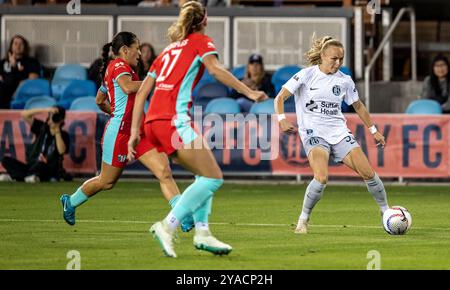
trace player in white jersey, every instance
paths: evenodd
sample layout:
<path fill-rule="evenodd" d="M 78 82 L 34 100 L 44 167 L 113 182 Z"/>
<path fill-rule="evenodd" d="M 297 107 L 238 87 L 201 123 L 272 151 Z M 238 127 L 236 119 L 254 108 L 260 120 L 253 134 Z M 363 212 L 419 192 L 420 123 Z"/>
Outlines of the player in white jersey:
<path fill-rule="evenodd" d="M 371 166 L 367 158 L 352 134 L 346 125 L 346 120 L 341 111 L 341 104 L 344 100 L 348 105 L 352 105 L 360 118 L 367 127 L 379 145 L 384 147 L 385 139 L 373 124 L 366 108 L 360 100 L 353 79 L 339 71 L 344 59 L 344 46 L 337 40 L 328 36 L 313 40 L 313 45 L 306 55 L 311 66 L 296 73 L 282 88 L 275 100 L 275 109 L 282 130 L 287 133 L 295 133 L 296 129 L 286 118 L 284 114 L 284 101 L 293 94 L 295 98 L 298 130 L 314 174 L 314 178 L 307 187 L 300 216 L 295 233 L 307 233 L 308 222 L 313 208 L 322 196 L 328 177 L 328 162 L 331 154 L 336 162 L 342 162 L 361 176 L 366 183 L 368 189 L 379 205 L 382 213 L 388 208 L 386 193 L 382 182 Z"/>

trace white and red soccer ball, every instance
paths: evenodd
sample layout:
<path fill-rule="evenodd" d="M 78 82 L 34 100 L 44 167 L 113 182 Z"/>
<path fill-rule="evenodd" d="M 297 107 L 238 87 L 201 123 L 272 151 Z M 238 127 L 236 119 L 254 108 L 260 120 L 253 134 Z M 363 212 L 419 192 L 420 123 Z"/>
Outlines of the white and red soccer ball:
<path fill-rule="evenodd" d="M 383 226 L 386 232 L 392 235 L 402 235 L 406 233 L 411 227 L 412 223 L 412 219 L 411 215 L 407 209 L 401 206 L 393 206 L 385 211 L 383 215 Z"/>

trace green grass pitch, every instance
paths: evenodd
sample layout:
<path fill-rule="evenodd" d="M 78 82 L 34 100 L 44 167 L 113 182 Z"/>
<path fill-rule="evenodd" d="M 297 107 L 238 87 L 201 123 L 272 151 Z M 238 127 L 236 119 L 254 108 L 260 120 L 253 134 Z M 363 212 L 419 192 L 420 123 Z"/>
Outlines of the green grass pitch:
<path fill-rule="evenodd" d="M 349 186 L 329 185 L 312 216 L 310 231 L 307 235 L 297 235 L 292 232 L 297 220 L 306 185 L 272 184 L 252 185 L 225 184 L 215 196 L 211 220 L 211 228 L 216 237 L 233 246 L 233 250 L 229 256 L 215 256 L 195 249 L 192 243 L 193 233 L 178 232 L 179 239 L 174 245 L 179 258 L 173 259 L 164 257 L 156 242 L 148 232 L 149 225 L 167 215 L 169 206 L 161 196 L 158 183 L 120 181 L 113 190 L 99 194 L 77 209 L 77 224 L 71 228 L 63 220 L 59 198 L 61 193 L 71 193 L 79 186 L 80 182 L 38 184 L 0 183 L 0 269 L 65 269 L 70 260 L 67 256 L 68 251 L 75 250 L 80 253 L 81 269 L 253 269 L 366 269 L 372 258 L 367 252 L 374 250 L 380 252 L 380 269 L 450 269 L 450 188 L 445 186 L 387 186 L 390 205 L 402 205 L 411 211 L 413 219 L 412 229 L 405 236 L 390 236 L 382 229 L 381 218 L 377 205 L 364 186 Z M 188 184 L 183 183 L 179 185 L 183 190 Z"/>

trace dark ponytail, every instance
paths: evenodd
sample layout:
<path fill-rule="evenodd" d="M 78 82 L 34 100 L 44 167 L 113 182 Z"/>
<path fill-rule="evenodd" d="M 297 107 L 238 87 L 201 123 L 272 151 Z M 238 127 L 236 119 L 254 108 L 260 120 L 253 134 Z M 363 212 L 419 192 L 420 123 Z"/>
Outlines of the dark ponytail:
<path fill-rule="evenodd" d="M 134 44 L 138 40 L 137 36 L 133 33 L 129 32 L 120 32 L 116 34 L 111 42 L 104 45 L 102 51 L 102 59 L 101 78 L 103 83 L 105 75 L 110 59 L 109 55 L 111 48 L 114 56 L 118 56 L 121 47 L 125 46 L 129 47 Z"/>
<path fill-rule="evenodd" d="M 111 41 L 103 46 L 102 53 L 102 60 L 101 75 L 101 79 L 103 83 L 103 81 L 105 76 L 106 70 L 108 66 L 110 59 L 109 55 L 112 44 Z"/>

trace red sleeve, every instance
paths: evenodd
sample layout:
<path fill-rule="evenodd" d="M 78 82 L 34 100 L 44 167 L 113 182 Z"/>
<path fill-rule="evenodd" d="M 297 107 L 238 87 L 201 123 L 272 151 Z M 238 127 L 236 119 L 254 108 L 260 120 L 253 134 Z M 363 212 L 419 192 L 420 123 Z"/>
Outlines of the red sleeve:
<path fill-rule="evenodd" d="M 114 63 L 114 67 L 113 67 L 111 72 L 112 74 L 111 76 L 113 80 L 117 80 L 119 78 L 123 75 L 127 74 L 131 76 L 132 74 L 132 70 L 130 66 L 126 63 L 122 61 L 121 61 Z"/>
<path fill-rule="evenodd" d="M 201 57 L 202 60 L 202 62 L 204 57 L 211 54 L 215 54 L 218 55 L 218 53 L 213 41 L 211 38 L 205 35 L 203 35 L 201 39 L 199 39 L 197 48 L 197 52 L 200 57 Z"/>

